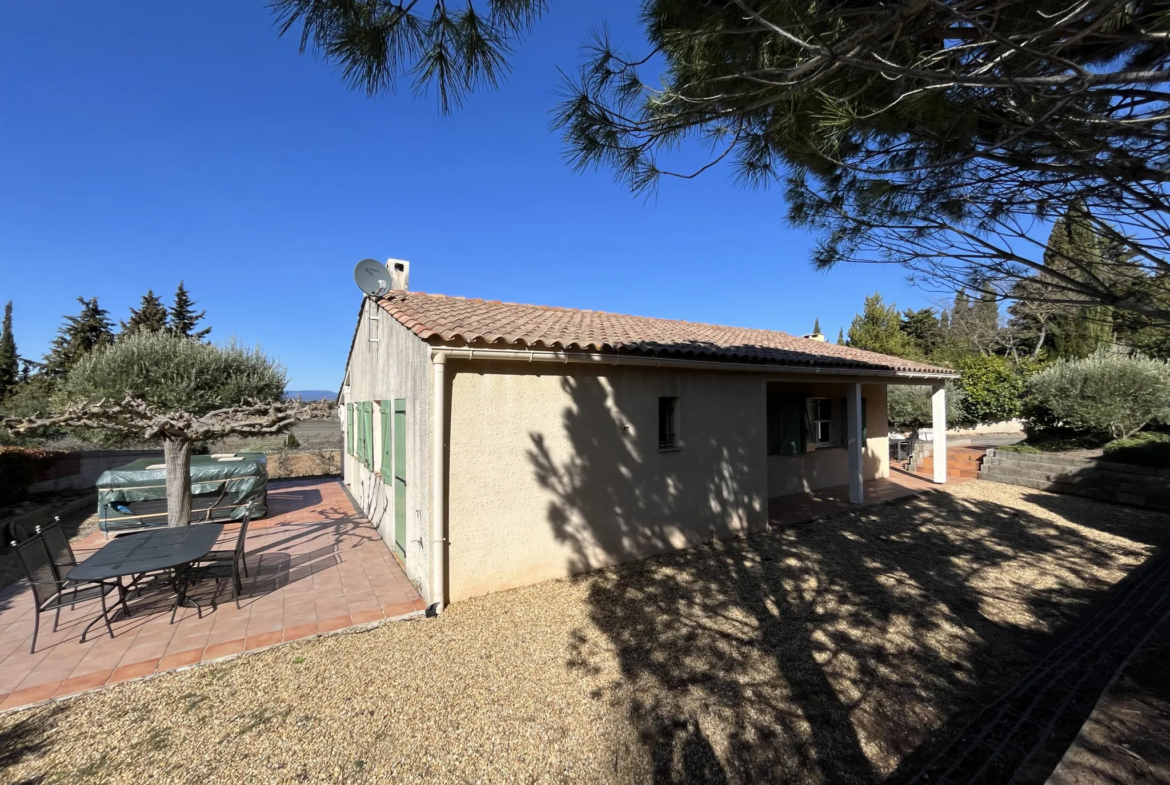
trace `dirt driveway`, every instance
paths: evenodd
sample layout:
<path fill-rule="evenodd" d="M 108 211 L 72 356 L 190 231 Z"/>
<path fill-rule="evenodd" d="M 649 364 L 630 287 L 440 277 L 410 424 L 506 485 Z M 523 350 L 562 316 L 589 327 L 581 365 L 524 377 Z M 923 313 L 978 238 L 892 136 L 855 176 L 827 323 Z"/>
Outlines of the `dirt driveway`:
<path fill-rule="evenodd" d="M 909 782 L 974 717 L 1108 602 L 1126 602 L 1127 575 L 1157 552 L 1170 534 L 1170 516 L 975 481 L 948 490 L 631 565 L 457 604 L 439 619 L 392 624 L 369 632 L 301 642 L 219 664 L 120 685 L 74 699 L 0 717 L 0 781 L 209 783 L 298 782 L 832 783 Z"/>

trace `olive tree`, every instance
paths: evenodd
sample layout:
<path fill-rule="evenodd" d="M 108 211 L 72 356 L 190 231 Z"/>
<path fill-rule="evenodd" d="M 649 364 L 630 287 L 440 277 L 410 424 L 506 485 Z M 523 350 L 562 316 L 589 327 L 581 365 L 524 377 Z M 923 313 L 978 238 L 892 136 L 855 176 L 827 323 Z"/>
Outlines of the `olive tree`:
<path fill-rule="evenodd" d="M 1110 435 L 1114 440 L 1127 438 L 1157 419 L 1170 417 L 1170 363 L 1137 355 L 1103 349 L 1085 359 L 1073 360 L 1062 359 L 1030 378 L 1028 385 L 1033 404 L 1049 411 L 1057 421 L 1075 430 Z"/>
<path fill-rule="evenodd" d="M 887 389 L 887 415 L 890 428 L 909 430 L 915 440 L 919 429 L 933 427 L 932 390 L 931 386 L 915 385 L 889 385 Z M 947 381 L 945 385 L 947 426 L 953 426 L 970 424 L 964 408 L 965 396 L 961 388 L 952 381 Z"/>
<path fill-rule="evenodd" d="M 165 458 L 169 527 L 189 524 L 191 505 L 190 460 L 192 442 L 237 435 L 254 436 L 281 433 L 297 421 L 332 416 L 332 407 L 322 402 L 308 403 L 283 399 L 287 377 L 284 367 L 257 349 L 247 349 L 232 343 L 220 347 L 169 333 L 141 332 L 87 354 L 76 364 L 55 395 L 52 414 L 4 419 L 3 424 L 17 434 L 60 428 L 86 429 L 109 438 L 161 441 Z"/>

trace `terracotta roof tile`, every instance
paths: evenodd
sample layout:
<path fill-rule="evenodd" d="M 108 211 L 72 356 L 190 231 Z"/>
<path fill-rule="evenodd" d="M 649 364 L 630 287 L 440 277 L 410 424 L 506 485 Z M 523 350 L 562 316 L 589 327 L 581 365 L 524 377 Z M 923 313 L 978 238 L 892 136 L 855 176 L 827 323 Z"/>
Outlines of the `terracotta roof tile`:
<path fill-rule="evenodd" d="M 519 349 L 548 348 L 572 351 L 594 351 L 657 357 L 681 357 L 811 368 L 844 368 L 952 375 L 953 371 L 931 365 L 777 332 L 564 308 L 482 300 L 414 292 L 395 291 L 377 300 L 381 308 L 424 340 L 462 345 L 489 344 L 494 347 Z"/>

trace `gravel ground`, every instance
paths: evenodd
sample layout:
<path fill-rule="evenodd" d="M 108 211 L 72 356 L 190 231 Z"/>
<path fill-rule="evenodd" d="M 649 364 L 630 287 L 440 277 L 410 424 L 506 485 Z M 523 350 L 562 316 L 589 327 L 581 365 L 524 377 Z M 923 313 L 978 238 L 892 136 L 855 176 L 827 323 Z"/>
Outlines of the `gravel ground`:
<path fill-rule="evenodd" d="M 975 481 L 936 493 L 589 574 L 456 604 L 438 619 L 394 623 L 366 632 L 300 642 L 220 663 L 115 686 L 69 700 L 0 716 L 0 778 L 3 782 L 104 783 L 283 783 L 288 782 L 857 783 L 902 781 L 974 711 L 1040 658 L 1079 617 L 1107 598 L 1111 586 L 1156 551 L 1170 533 L 1170 516 Z"/>

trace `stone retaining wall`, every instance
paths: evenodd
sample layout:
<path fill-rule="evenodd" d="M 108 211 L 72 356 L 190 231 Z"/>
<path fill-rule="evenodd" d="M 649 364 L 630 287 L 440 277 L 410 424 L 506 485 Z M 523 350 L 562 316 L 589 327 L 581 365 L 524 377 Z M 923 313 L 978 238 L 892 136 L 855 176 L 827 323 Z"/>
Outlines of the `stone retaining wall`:
<path fill-rule="evenodd" d="M 1156 510 L 1170 510 L 1170 470 L 1129 465 L 1097 459 L 1073 458 L 1050 453 L 1033 454 L 1009 452 L 993 448 L 988 450 L 979 472 L 980 479 Z"/>

